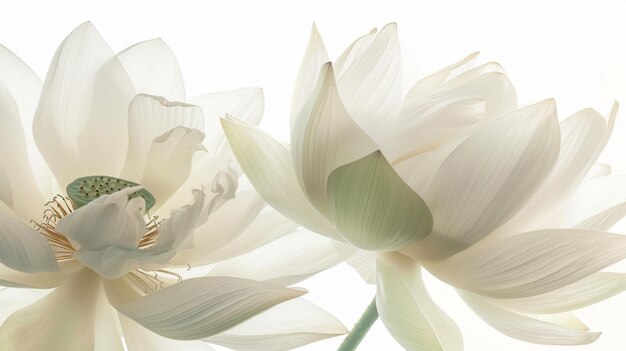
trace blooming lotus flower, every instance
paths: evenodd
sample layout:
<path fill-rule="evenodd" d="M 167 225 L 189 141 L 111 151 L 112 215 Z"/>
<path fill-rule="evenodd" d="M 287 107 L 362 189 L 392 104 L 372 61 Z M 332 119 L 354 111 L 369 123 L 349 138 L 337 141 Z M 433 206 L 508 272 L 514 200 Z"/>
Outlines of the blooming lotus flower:
<path fill-rule="evenodd" d="M 394 338 L 407 350 L 462 350 L 463 342 L 459 328 L 430 297 L 421 278 L 422 267 L 458 289 L 460 295 L 487 323 L 506 335 L 533 343 L 570 345 L 591 343 L 598 337 L 569 311 L 600 301 L 623 290 L 626 275 L 598 271 L 626 257 L 626 237 L 605 232 L 626 213 L 623 190 L 614 195 L 616 180 L 585 180 L 613 130 L 617 104 L 606 119 L 592 109 L 583 110 L 559 123 L 553 99 L 519 108 L 514 89 L 499 65 L 490 63 L 467 69 L 475 54 L 418 81 L 408 90 L 404 90 L 402 56 L 395 23 L 357 39 L 334 63 L 330 63 L 318 31 L 314 28 L 297 80 L 291 113 L 291 146 L 284 145 L 251 124 L 230 117 L 221 122 L 243 170 L 264 199 L 278 211 L 311 230 L 363 250 L 349 260 L 369 280 L 377 283 L 376 307 L 383 321 Z M 582 194 L 598 199 L 592 207 Z"/>
<path fill-rule="evenodd" d="M 275 211 L 262 211 L 266 205 L 254 191 L 238 191 L 238 173 L 217 122 L 224 111 L 256 124 L 262 116 L 263 102 L 261 90 L 249 88 L 204 95 L 187 103 L 178 63 L 168 47 L 159 39 L 134 45 L 116 56 L 89 22 L 75 29 L 58 48 L 43 86 L 38 77 L 10 51 L 0 45 L 0 254 L 0 322 L 0 344 L 3 350 L 212 350 L 207 341 L 240 350 L 284 350 L 346 332 L 335 318 L 299 296 L 306 291 L 285 287 L 341 261 L 352 250 L 323 241 L 313 240 Z M 293 258 L 279 251 L 254 265 L 257 274 L 246 280 L 240 264 L 265 246 L 291 245 Z M 46 163 L 32 171 L 29 155 L 36 163 L 39 149 Z M 31 124 L 37 148 L 29 145 Z M 304 254 L 303 242 L 317 250 Z"/>

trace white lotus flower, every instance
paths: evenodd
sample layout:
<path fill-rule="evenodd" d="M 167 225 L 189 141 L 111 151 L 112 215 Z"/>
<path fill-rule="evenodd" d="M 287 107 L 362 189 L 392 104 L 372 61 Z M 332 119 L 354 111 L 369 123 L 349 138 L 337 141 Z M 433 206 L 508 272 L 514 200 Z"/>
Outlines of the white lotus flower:
<path fill-rule="evenodd" d="M 354 250 L 311 237 L 274 211 L 261 212 L 266 205 L 254 191 L 237 191 L 237 173 L 217 120 L 225 111 L 255 124 L 263 113 L 263 97 L 260 89 L 249 88 L 204 95 L 187 102 L 180 69 L 172 51 L 160 40 L 145 41 L 115 55 L 89 22 L 75 29 L 58 48 L 43 86 L 38 77 L 9 50 L 0 45 L 0 263 L 0 338 L 1 350 L 110 350 L 213 350 L 206 342 L 221 344 L 237 350 L 284 350 L 346 332 L 344 327 L 331 315 L 300 297 L 305 291 L 285 287 L 339 262 Z M 265 247 L 265 243 L 273 247 L 290 244 L 293 252 L 276 252 L 251 266 L 241 266 Z M 29 144 L 31 124 L 36 144 L 47 164 L 32 170 L 28 154 L 37 166 L 38 152 Z M 67 195 L 55 195 L 57 186 L 67 190 Z M 311 253 L 303 252 L 312 245 L 318 250 Z M 153 216 L 145 215 L 150 206 Z"/>
<path fill-rule="evenodd" d="M 462 350 L 463 344 L 459 328 L 430 298 L 421 279 L 421 266 L 458 289 L 462 297 L 488 323 L 506 335 L 534 343 L 571 345 L 589 343 L 599 337 L 568 311 L 608 298 L 625 288 L 626 274 L 597 272 L 626 257 L 626 236 L 604 232 L 626 213 L 625 187 L 609 187 L 623 178 L 601 178 L 583 182 L 611 134 L 617 109 L 616 104 L 607 120 L 592 109 L 583 110 L 559 123 L 553 99 L 518 109 L 515 91 L 499 65 L 491 63 L 469 69 L 465 68 L 476 54 L 418 81 L 404 93 L 402 59 L 395 23 L 357 39 L 332 65 L 315 27 L 298 76 L 292 106 L 290 147 L 275 140 L 251 124 L 229 117 L 221 122 L 244 172 L 267 202 L 283 214 L 313 231 L 364 249 L 349 261 L 370 281 L 375 280 L 378 288 L 376 302 L 379 314 L 392 335 L 407 350 Z"/>

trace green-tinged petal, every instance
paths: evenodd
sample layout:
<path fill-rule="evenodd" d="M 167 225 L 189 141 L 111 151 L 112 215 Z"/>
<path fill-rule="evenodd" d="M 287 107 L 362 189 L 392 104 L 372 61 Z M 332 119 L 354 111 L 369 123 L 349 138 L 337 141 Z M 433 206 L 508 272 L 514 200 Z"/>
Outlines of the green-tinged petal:
<path fill-rule="evenodd" d="M 168 338 L 182 340 L 190 340 L 208 337 L 223 332 L 266 310 L 275 305 L 302 295 L 306 291 L 285 288 L 274 285 L 256 281 L 229 277 L 203 277 L 189 279 L 157 291 L 124 304 L 116 305 L 117 310 L 149 330 Z"/>
<path fill-rule="evenodd" d="M 421 277 L 421 268 L 416 262 L 405 256 L 395 253 L 378 254 L 377 261 L 377 288 L 376 303 L 380 317 L 391 334 L 407 351 L 458 351 L 463 350 L 463 340 L 459 329 L 455 322 L 436 305 L 427 292 Z"/>
<path fill-rule="evenodd" d="M 302 109 L 291 130 L 291 144 L 293 161 L 298 178 L 312 204 L 327 218 L 331 217 L 327 194 L 327 180 L 330 173 L 339 167 L 362 157 L 374 151 L 378 148 L 372 139 L 364 133 L 352 119 L 344 107 L 337 90 L 332 65 L 328 62 L 322 68 L 319 74 L 319 78 L 310 98 Z"/>
<path fill-rule="evenodd" d="M 303 298 L 298 298 L 277 305 L 244 322 L 225 332 L 206 339 L 207 341 L 239 351 L 287 351 L 313 342 L 347 333 L 346 328 L 332 315 Z"/>
<path fill-rule="evenodd" d="M 429 271 L 441 279 L 459 288 L 483 295 L 499 298 L 519 298 L 543 294 L 567 286 L 593 274 L 608 266 L 626 258 L 626 236 L 584 229 L 550 229 L 524 233 L 481 242 L 446 260 L 425 265 Z"/>
<path fill-rule="evenodd" d="M 367 250 L 397 250 L 410 243 L 425 237 L 430 233 L 433 219 L 427 206 L 421 198 L 399 177 L 380 152 L 376 151 L 368 156 L 339 168 L 330 175 L 328 182 L 328 192 L 334 220 L 339 231 L 345 239 L 359 248 Z"/>
<path fill-rule="evenodd" d="M 459 292 L 462 298 L 481 318 L 495 329 L 504 334 L 513 338 L 536 344 L 559 345 L 584 345 L 595 341 L 602 334 L 598 332 L 589 332 L 588 328 L 573 315 L 568 313 L 548 315 L 533 315 L 517 313 L 502 307 L 475 294 L 464 292 Z"/>
<path fill-rule="evenodd" d="M 315 232 L 334 238 L 338 238 L 333 225 L 318 212 L 309 201 L 302 189 L 296 175 L 290 151 L 287 147 L 253 125 L 230 118 L 222 119 L 222 125 L 237 159 L 252 184 L 267 203 L 282 214 L 303 226 Z"/>
<path fill-rule="evenodd" d="M 162 39 L 153 39 L 138 43 L 126 49 L 117 55 L 118 58 L 131 80 L 136 92 L 160 96 L 171 100 L 180 101 L 185 101 L 185 88 L 179 64 L 174 54 L 167 44 Z"/>

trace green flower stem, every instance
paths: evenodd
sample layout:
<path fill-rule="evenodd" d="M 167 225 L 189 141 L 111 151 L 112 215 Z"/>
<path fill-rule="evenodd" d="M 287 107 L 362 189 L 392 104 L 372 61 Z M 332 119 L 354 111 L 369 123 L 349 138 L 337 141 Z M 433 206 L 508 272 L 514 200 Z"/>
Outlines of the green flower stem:
<path fill-rule="evenodd" d="M 352 351 L 356 350 L 358 346 L 366 335 L 379 316 L 376 305 L 376 298 L 374 298 L 362 315 L 353 328 L 346 337 L 342 343 L 336 351 Z"/>

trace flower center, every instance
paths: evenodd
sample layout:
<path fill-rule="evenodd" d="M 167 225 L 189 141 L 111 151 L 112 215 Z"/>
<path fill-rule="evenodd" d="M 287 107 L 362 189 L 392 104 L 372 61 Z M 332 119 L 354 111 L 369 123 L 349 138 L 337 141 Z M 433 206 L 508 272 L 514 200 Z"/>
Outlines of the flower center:
<path fill-rule="evenodd" d="M 77 209 L 100 197 L 100 196 L 113 193 L 129 187 L 139 186 L 140 184 L 130 181 L 118 178 L 107 176 L 85 176 L 77 179 L 70 183 L 66 188 L 67 195 L 71 200 L 74 209 Z M 142 189 L 129 195 L 130 198 L 141 197 L 145 202 L 145 207 L 147 211 L 154 206 L 156 201 L 153 195 L 145 189 Z"/>

